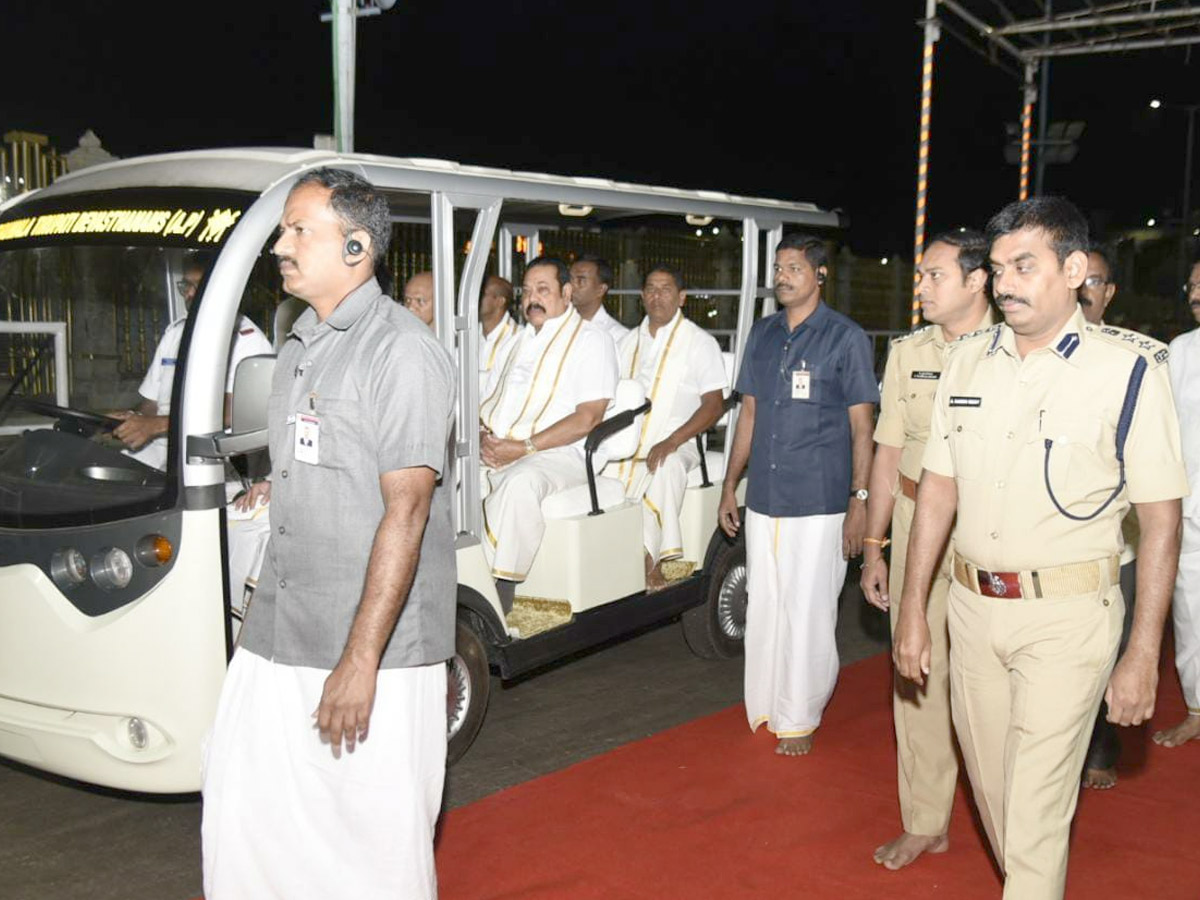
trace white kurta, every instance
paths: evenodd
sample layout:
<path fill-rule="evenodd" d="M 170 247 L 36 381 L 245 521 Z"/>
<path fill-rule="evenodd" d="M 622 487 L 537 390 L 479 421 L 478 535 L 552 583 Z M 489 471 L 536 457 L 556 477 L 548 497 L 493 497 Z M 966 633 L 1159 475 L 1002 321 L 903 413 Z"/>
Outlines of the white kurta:
<path fill-rule="evenodd" d="M 1200 327 L 1176 338 L 1170 345 L 1169 372 L 1180 428 L 1181 445 L 1191 493 L 1182 500 L 1183 525 L 1181 549 L 1172 607 L 1176 650 L 1176 664 L 1189 712 L 1200 715 Z"/>
<path fill-rule="evenodd" d="M 504 367 L 490 375 L 480 413 L 482 424 L 498 436 L 522 441 L 572 414 L 581 403 L 614 398 L 617 378 L 615 351 L 610 338 L 581 318 L 572 307 L 566 313 L 545 323 L 539 332 L 528 324 L 522 329 Z M 583 447 L 584 437 L 570 445 L 532 454 L 501 469 L 485 471 L 490 487 L 483 505 L 485 532 L 483 548 L 494 577 L 517 581 L 524 580 L 539 548 L 545 525 L 540 502 L 550 493 L 587 482 Z M 595 463 L 601 469 L 604 460 Z"/>
<path fill-rule="evenodd" d="M 628 498 L 643 503 L 643 546 L 654 562 L 682 556 L 682 536 L 679 518 L 689 471 L 699 465 L 699 451 L 692 440 L 670 455 L 654 474 L 649 472 L 644 461 L 652 448 L 683 425 L 700 408 L 702 395 L 714 391 L 728 392 L 728 383 L 719 345 L 711 335 L 679 313 L 652 336 L 647 318 L 621 341 L 618 350 L 621 377 L 640 380 L 653 406 L 644 419 L 635 456 L 616 467 L 617 471 L 605 473 L 622 479 Z"/>
<path fill-rule="evenodd" d="M 517 324 L 506 310 L 498 324 L 487 334 L 480 334 L 480 387 L 482 392 L 487 383 L 488 377 L 493 370 L 502 369 L 515 342 L 518 330 Z"/>
<path fill-rule="evenodd" d="M 202 837 L 204 894 L 207 900 L 246 900 L 353 897 L 359 900 L 437 897 L 432 840 L 442 798 L 446 750 L 446 664 L 380 670 L 368 738 L 338 759 L 319 737 L 312 715 L 319 705 L 327 670 L 279 665 L 240 649 L 231 661 L 204 756 Z"/>
<path fill-rule="evenodd" d="M 845 514 L 779 518 L 772 518 L 747 510 L 743 521 L 747 552 L 748 602 L 745 636 L 745 706 L 751 730 L 763 724 L 779 738 L 804 736 L 816 730 L 836 683 L 839 661 L 835 638 L 838 600 L 848 566 L 842 555 L 842 528 Z"/>
<path fill-rule="evenodd" d="M 630 330 L 610 315 L 602 303 L 590 321 L 592 325 L 608 334 L 614 343 L 614 347 L 618 346 Z"/>

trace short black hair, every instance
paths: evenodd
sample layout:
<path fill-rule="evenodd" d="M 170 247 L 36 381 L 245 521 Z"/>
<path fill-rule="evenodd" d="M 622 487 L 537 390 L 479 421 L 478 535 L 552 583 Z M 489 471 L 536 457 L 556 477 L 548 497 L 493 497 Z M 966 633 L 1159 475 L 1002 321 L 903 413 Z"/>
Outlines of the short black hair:
<path fill-rule="evenodd" d="M 650 276 L 656 273 L 666 274 L 672 278 L 678 291 L 685 291 L 683 275 L 679 269 L 668 264 L 663 263 L 655 265 L 647 271 L 642 283 L 644 289 Z"/>
<path fill-rule="evenodd" d="M 183 259 L 181 271 L 198 271 L 207 272 L 216 256 L 212 251 L 191 251 L 185 254 Z"/>
<path fill-rule="evenodd" d="M 529 262 L 524 269 L 526 273 L 539 266 L 551 266 L 556 267 L 560 288 L 570 283 L 570 275 L 569 268 L 565 262 L 559 258 L 544 255 L 536 258 Z"/>
<path fill-rule="evenodd" d="M 1111 250 L 1105 244 L 1094 241 L 1088 244 L 1087 251 L 1090 254 L 1094 254 L 1101 258 L 1105 265 L 1108 271 L 1108 284 L 1116 284 L 1114 275 L 1115 271 Z"/>
<path fill-rule="evenodd" d="M 1039 229 L 1045 232 L 1060 264 L 1072 253 L 1087 251 L 1089 244 L 1088 224 L 1084 216 L 1076 206 L 1065 198 L 1049 196 L 1013 202 L 1006 206 L 990 220 L 987 226 L 987 236 L 990 247 L 1000 237 L 1025 229 Z"/>
<path fill-rule="evenodd" d="M 609 262 L 604 258 L 592 253 L 583 253 L 574 261 L 577 263 L 590 263 L 596 266 L 597 274 L 597 279 L 608 288 L 612 288 L 614 275 L 613 270 Z"/>
<path fill-rule="evenodd" d="M 514 291 L 512 283 L 509 280 L 497 275 L 487 275 L 484 279 L 481 288 L 481 297 L 486 290 L 489 283 L 496 280 L 501 286 L 501 294 L 506 298 L 506 303 L 511 304 L 514 298 Z"/>
<path fill-rule="evenodd" d="M 958 229 L 941 233 L 933 237 L 926 246 L 925 252 L 935 243 L 942 243 L 958 248 L 958 261 L 964 282 L 973 271 L 980 269 L 989 275 L 988 260 L 989 243 L 985 235 L 976 230 L 963 227 Z"/>
<path fill-rule="evenodd" d="M 802 233 L 791 233 L 783 236 L 774 253 L 784 250 L 796 250 L 802 252 L 810 265 L 815 269 L 826 265 L 828 255 L 823 241 L 814 235 Z"/>
<path fill-rule="evenodd" d="M 363 177 L 347 170 L 331 167 L 319 167 L 306 172 L 292 185 L 291 192 L 311 183 L 330 190 L 330 206 L 341 221 L 344 236 L 356 230 L 366 231 L 370 235 L 373 266 L 377 270 L 384 267 L 391 238 L 391 220 L 387 201 L 381 192 Z"/>

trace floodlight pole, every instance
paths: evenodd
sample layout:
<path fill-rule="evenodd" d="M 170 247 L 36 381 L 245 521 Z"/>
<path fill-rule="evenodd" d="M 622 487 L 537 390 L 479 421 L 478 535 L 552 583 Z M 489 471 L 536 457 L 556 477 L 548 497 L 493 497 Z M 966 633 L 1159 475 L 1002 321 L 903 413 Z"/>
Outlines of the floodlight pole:
<path fill-rule="evenodd" d="M 1200 104 L 1193 104 L 1182 107 L 1187 111 L 1188 120 L 1185 147 L 1185 158 L 1183 179 L 1182 210 L 1182 218 L 1177 267 L 1178 276 L 1177 283 L 1182 284 L 1188 273 L 1189 254 L 1188 250 L 1191 236 L 1191 186 L 1195 141 L 1195 123 L 1197 112 L 1200 108 Z"/>
<path fill-rule="evenodd" d="M 1038 137 L 1034 196 L 1043 196 L 1046 165 L 1047 130 L 1048 126 L 1049 98 L 1051 60 L 1046 58 L 1040 61 L 1040 86 L 1037 97 L 1038 109 Z M 1047 21 L 1051 20 L 1053 15 L 1053 0 L 1045 0 L 1044 15 Z M 1044 37 L 1044 44 L 1048 47 L 1052 38 L 1048 31 Z"/>
<path fill-rule="evenodd" d="M 914 244 L 914 271 L 913 294 L 910 315 L 910 326 L 915 329 L 920 323 L 921 309 L 917 288 L 920 278 L 919 268 L 923 255 L 925 236 L 931 120 L 934 52 L 934 46 L 940 37 L 940 28 L 936 18 L 937 0 L 926 0 L 922 57 L 916 205 Z"/>
<path fill-rule="evenodd" d="M 354 150 L 354 113 L 355 91 L 356 49 L 356 0 L 331 0 L 333 57 L 334 117 L 333 128 L 336 148 L 339 153 L 348 153 Z"/>

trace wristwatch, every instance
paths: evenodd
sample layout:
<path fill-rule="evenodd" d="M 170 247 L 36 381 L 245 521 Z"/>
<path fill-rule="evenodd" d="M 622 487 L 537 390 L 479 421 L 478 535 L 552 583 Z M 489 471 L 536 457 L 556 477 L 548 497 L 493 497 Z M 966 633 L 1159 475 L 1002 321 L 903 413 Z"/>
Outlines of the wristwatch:
<path fill-rule="evenodd" d="M 868 500 L 869 492 L 866 488 L 861 488 L 850 492 L 850 499 L 857 499 L 865 502 Z"/>
<path fill-rule="evenodd" d="M 524 444 L 526 455 L 532 454 L 537 452 L 537 447 L 533 443 L 532 438 L 527 438 L 524 440 Z"/>

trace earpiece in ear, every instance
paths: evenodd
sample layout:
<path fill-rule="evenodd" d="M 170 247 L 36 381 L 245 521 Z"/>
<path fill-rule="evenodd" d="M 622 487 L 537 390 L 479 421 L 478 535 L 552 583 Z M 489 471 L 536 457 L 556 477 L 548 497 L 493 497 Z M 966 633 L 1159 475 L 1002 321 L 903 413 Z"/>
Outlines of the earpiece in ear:
<path fill-rule="evenodd" d="M 817 281 L 818 285 L 822 285 L 825 283 L 826 277 L 824 273 L 818 271 L 817 276 Z"/>
<path fill-rule="evenodd" d="M 345 251 L 347 255 L 358 255 L 362 253 L 364 248 L 361 242 L 355 239 L 351 238 L 347 240 L 345 247 Z"/>

